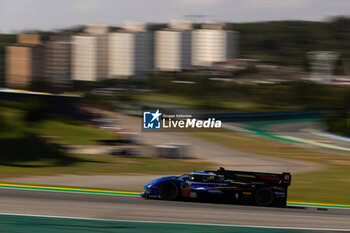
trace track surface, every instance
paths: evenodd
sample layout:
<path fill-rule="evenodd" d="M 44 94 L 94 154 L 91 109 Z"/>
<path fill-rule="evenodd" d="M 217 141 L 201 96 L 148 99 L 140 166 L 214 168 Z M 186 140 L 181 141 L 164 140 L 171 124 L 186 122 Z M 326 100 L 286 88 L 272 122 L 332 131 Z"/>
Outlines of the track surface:
<path fill-rule="evenodd" d="M 53 216 L 34 216 L 24 215 L 0 214 L 0 226 L 1 232 L 12 233 L 26 233 L 30 232 L 41 233 L 90 233 L 142 233 L 146 232 L 159 233 L 211 233 L 215 232 L 226 233 L 307 233 L 342 232 L 346 232 L 346 230 L 322 229 L 279 228 L 269 227 L 253 227 L 229 225 L 198 224 L 175 223 L 163 222 L 131 221 L 113 220 L 95 219 L 69 218 Z"/>
<path fill-rule="evenodd" d="M 162 221 L 198 223 L 228 224 L 291 227 L 322 228 L 343 229 L 350 229 L 350 209 L 319 209 L 310 207 L 280 208 L 271 208 L 248 206 L 217 204 L 185 202 L 175 202 L 156 200 L 145 200 L 138 197 L 115 196 L 90 194 L 70 193 L 5 189 L 0 189 L 0 200 L 1 212 L 23 214 L 30 214 L 81 217 L 105 219 L 133 220 Z"/>

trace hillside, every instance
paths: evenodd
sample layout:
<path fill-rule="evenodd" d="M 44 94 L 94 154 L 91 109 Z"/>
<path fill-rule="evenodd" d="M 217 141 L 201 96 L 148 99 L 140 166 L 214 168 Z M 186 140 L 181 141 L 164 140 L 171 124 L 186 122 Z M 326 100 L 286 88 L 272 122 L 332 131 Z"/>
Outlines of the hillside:
<path fill-rule="evenodd" d="M 309 51 L 319 50 L 326 51 L 336 51 L 341 52 L 343 58 L 350 59 L 350 18 L 340 17 L 327 22 L 295 21 L 280 21 L 268 22 L 246 23 L 231 23 L 229 28 L 240 32 L 240 57 L 259 59 L 264 61 L 282 65 L 295 66 L 302 67 L 306 69 L 308 65 L 307 59 L 305 53 Z M 342 63 L 339 60 L 336 72 L 339 74 L 343 73 Z"/>

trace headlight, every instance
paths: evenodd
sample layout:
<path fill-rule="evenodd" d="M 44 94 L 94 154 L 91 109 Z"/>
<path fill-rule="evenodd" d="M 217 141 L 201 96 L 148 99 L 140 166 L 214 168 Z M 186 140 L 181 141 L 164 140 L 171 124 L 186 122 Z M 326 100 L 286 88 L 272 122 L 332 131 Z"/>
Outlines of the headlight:
<path fill-rule="evenodd" d="M 154 185 L 152 183 L 148 185 L 146 189 L 146 190 L 149 194 L 151 191 L 151 187 Z"/>

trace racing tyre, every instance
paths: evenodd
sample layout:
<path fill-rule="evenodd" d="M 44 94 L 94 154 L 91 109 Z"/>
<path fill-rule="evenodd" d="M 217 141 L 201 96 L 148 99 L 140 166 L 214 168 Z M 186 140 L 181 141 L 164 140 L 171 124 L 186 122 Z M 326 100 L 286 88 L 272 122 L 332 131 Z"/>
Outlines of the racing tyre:
<path fill-rule="evenodd" d="M 172 182 L 163 182 L 159 187 L 159 195 L 161 199 L 168 200 L 174 200 L 178 197 L 179 191 L 179 189 L 176 183 Z"/>
<path fill-rule="evenodd" d="M 260 206 L 269 206 L 273 203 L 274 199 L 274 195 L 273 191 L 269 188 L 267 187 L 263 187 L 259 189 L 258 189 L 255 194 L 255 203 Z"/>

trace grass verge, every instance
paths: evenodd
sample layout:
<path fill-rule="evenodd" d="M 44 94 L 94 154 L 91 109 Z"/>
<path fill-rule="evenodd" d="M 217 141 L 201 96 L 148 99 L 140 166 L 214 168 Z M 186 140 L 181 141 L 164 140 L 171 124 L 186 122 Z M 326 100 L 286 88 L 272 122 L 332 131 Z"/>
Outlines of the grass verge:
<path fill-rule="evenodd" d="M 0 129 L 0 138 L 21 138 L 24 134 L 29 133 L 33 133 L 42 136 L 46 137 L 56 142 L 64 144 L 77 145 L 87 145 L 100 144 L 94 139 L 117 139 L 118 137 L 115 133 L 108 131 L 102 130 L 74 122 L 68 121 L 64 119 L 60 119 L 56 118 L 50 119 L 43 121 L 31 126 L 27 125 L 23 118 L 24 112 L 20 110 L 12 108 L 4 107 L 0 107 L 0 119 L 3 125 L 0 124 L 3 130 Z"/>
<path fill-rule="evenodd" d="M 96 155 L 71 155 L 77 162 L 62 166 L 53 164 L 51 160 L 44 160 L 18 163 L 14 166 L 4 166 L 0 165 L 0 178 L 27 176 L 41 176 L 67 174 L 85 175 L 98 174 L 180 174 L 193 171 L 194 170 L 200 170 L 211 169 L 215 167 L 215 165 L 211 163 L 197 160 L 155 158 L 145 157 L 137 157 L 133 158 Z"/>
<path fill-rule="evenodd" d="M 34 129 L 38 134 L 47 137 L 52 137 L 56 141 L 63 144 L 76 145 L 92 145 L 99 143 L 93 140 L 98 139 L 112 139 L 112 138 L 116 139 L 117 137 L 115 133 L 87 126 L 67 123 L 63 121 L 51 120 L 42 123 L 40 128 Z"/>
<path fill-rule="evenodd" d="M 219 100 L 211 101 L 200 99 L 201 98 L 196 99 L 184 96 L 179 96 L 166 94 L 156 93 L 150 93 L 146 94 L 140 94 L 136 95 L 136 99 L 140 101 L 157 103 L 166 104 L 172 104 L 181 106 L 202 107 L 211 107 L 229 109 L 233 109 L 248 110 L 257 109 L 258 105 L 252 102 L 236 101 L 237 102 L 231 101 L 227 101 Z"/>
<path fill-rule="evenodd" d="M 209 108 L 218 108 L 231 110 L 248 111 L 256 111 L 287 110 L 294 110 L 300 108 L 296 106 L 286 106 L 282 105 L 280 106 L 263 104 L 250 101 L 244 101 L 240 100 L 234 101 L 230 100 L 230 101 L 222 99 L 217 99 L 219 98 L 214 99 L 214 97 L 206 99 L 200 98 L 201 97 L 196 98 L 184 96 L 168 94 L 160 93 L 149 93 L 145 94 L 137 94 L 134 96 L 137 101 L 165 104 L 170 104 L 182 106 L 198 107 Z"/>

